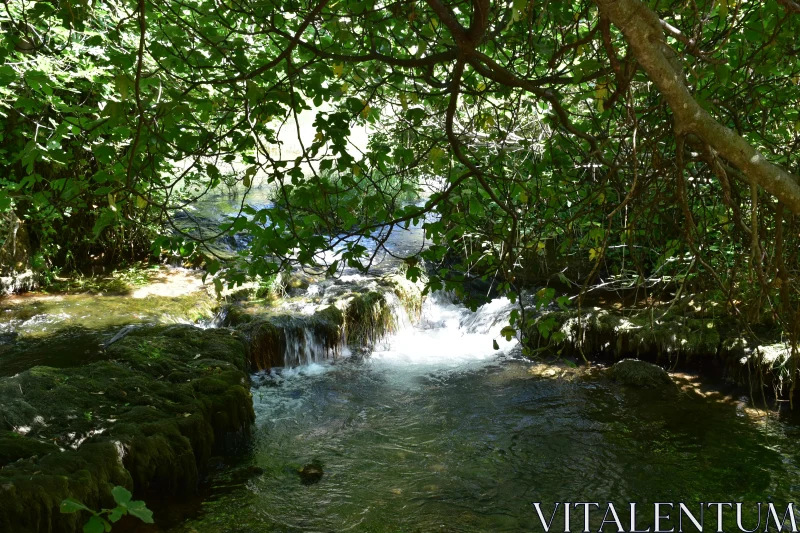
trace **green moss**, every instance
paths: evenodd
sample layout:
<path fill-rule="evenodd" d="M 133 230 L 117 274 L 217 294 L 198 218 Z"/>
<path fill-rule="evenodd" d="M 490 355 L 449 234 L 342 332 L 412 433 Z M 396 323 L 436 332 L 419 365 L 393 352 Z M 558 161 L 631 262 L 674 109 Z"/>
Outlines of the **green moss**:
<path fill-rule="evenodd" d="M 335 357 L 345 344 L 352 348 L 369 350 L 385 336 L 396 331 L 400 325 L 400 318 L 404 312 L 413 320 L 421 314 L 422 298 L 420 287 L 401 276 L 392 275 L 354 283 L 337 280 L 325 282 L 313 295 L 296 296 L 282 300 L 282 309 L 302 309 L 312 306 L 318 309 L 313 315 L 276 311 L 275 307 L 263 304 L 271 302 L 244 302 L 230 308 L 225 323 L 238 329 L 249 339 L 249 357 L 251 369 L 258 370 L 301 363 L 299 353 L 314 352 L 317 359 L 323 356 Z"/>
<path fill-rule="evenodd" d="M 26 438 L 17 433 L 9 431 L 0 431 L 0 464 L 4 465 L 21 459 L 26 460 L 46 455 L 50 453 L 57 452 L 58 448 L 52 443 L 30 438 Z"/>
<path fill-rule="evenodd" d="M 252 370 L 260 370 L 283 366 L 283 354 L 285 350 L 285 336 L 282 328 L 277 324 L 269 320 L 263 319 L 248 322 L 242 330 L 250 339 L 249 350 L 249 365 Z"/>
<path fill-rule="evenodd" d="M 195 491 L 200 469 L 228 434 L 245 432 L 254 421 L 246 364 L 246 348 L 238 337 L 225 330 L 202 330 L 187 325 L 138 329 L 108 348 L 109 360 L 69 369 L 36 367 L 11 378 L 0 379 L 0 431 L 0 487 L 4 487 L 0 505 L 0 531 L 75 531 L 74 517 L 58 513 L 58 504 L 64 497 L 73 496 L 92 507 L 110 504 L 108 488 L 116 484 L 149 492 Z M 7 524 L 15 524 L 15 529 L 3 528 Z"/>
<path fill-rule="evenodd" d="M 378 284 L 389 289 L 398 299 L 401 305 L 408 315 L 413 320 L 418 320 L 421 314 L 423 301 L 422 290 L 422 285 L 411 281 L 404 276 L 393 274 L 382 277 Z"/>
<path fill-rule="evenodd" d="M 346 341 L 348 345 L 358 347 L 371 347 L 387 335 L 397 330 L 397 321 L 384 293 L 372 291 L 365 294 L 355 296 L 347 305 L 344 312 L 344 317 Z"/>
<path fill-rule="evenodd" d="M 690 363 L 699 369 L 712 368 L 737 382 L 746 383 L 750 374 L 745 363 L 749 361 L 761 366 L 768 386 L 774 380 L 781 382 L 782 369 L 776 368 L 767 359 L 761 360 L 758 355 L 765 352 L 758 339 L 746 339 L 732 317 L 709 317 L 698 313 L 689 315 L 677 310 L 643 309 L 625 312 L 594 307 L 582 310 L 580 316 L 576 310 L 547 312 L 538 317 L 535 327 L 528 330 L 528 342 L 532 348 L 547 347 L 564 355 L 592 358 L 609 358 L 617 360 L 628 357 L 644 359 L 655 362 L 669 361 L 672 366 L 679 362 Z M 769 338 L 771 333 L 767 332 L 761 338 Z"/>
<path fill-rule="evenodd" d="M 111 328 L 132 324 L 165 324 L 195 322 L 213 317 L 219 311 L 219 303 L 203 290 L 177 296 L 161 296 L 151 295 L 141 298 L 119 295 L 100 296 L 91 294 L 79 294 L 52 296 L 38 296 L 26 299 L 11 299 L 0 301 L 0 321 L 13 324 L 23 338 L 40 338 L 52 335 L 54 329 L 81 328 L 92 331 L 106 331 Z"/>
<path fill-rule="evenodd" d="M 286 365 L 285 356 L 292 339 L 306 340 L 306 330 L 311 331 L 313 340 L 319 349 L 335 355 L 341 349 L 343 338 L 343 326 L 344 320 L 342 312 L 334 306 L 329 306 L 310 316 L 287 314 L 262 315 L 244 323 L 240 330 L 249 340 L 249 369 L 254 370 L 262 370 Z"/>
<path fill-rule="evenodd" d="M 623 384 L 643 388 L 654 388 L 666 386 L 672 383 L 666 371 L 655 365 L 642 361 L 634 359 L 625 359 L 614 364 L 608 371 L 609 376 L 613 379 Z"/>

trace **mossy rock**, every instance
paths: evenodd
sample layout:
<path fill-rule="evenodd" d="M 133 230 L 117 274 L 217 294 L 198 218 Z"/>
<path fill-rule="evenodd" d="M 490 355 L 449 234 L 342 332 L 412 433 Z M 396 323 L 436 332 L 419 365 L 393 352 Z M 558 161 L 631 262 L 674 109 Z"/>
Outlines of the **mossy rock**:
<path fill-rule="evenodd" d="M 301 353 L 308 355 L 313 361 L 337 356 L 343 345 L 343 330 L 344 318 L 342 312 L 334 306 L 329 306 L 318 311 L 312 315 L 278 314 L 272 315 L 266 314 L 243 324 L 240 330 L 249 341 L 248 365 L 251 370 L 267 370 L 274 367 L 293 366 L 307 362 L 299 359 Z"/>
<path fill-rule="evenodd" d="M 762 385 L 766 392 L 787 384 L 785 364 L 777 363 L 769 344 L 763 345 L 764 339 L 776 341 L 782 337 L 780 331 L 769 328 L 758 330 L 754 334 L 742 332 L 733 316 L 709 317 L 702 313 L 689 313 L 679 309 L 642 309 L 624 312 L 614 309 L 591 307 L 578 310 L 557 310 L 547 311 L 538 316 L 534 325 L 527 332 L 528 345 L 535 350 L 546 349 L 566 356 L 585 357 L 593 360 L 631 358 L 641 359 L 658 363 L 667 360 L 672 365 L 681 364 L 684 368 L 725 378 L 743 385 L 751 384 L 752 366 L 758 366 L 764 377 Z M 776 349 L 778 353 L 786 353 L 786 346 L 779 343 Z M 550 333 L 547 338 L 542 334 L 543 329 Z"/>
<path fill-rule="evenodd" d="M 255 420 L 249 388 L 245 344 L 228 330 L 203 330 L 188 325 L 138 329 L 108 348 L 108 360 L 68 369 L 36 367 L 0 382 L 0 479 L 0 531 L 72 532 L 78 530 L 78 515 L 60 515 L 58 505 L 66 497 L 75 497 L 91 508 L 113 506 L 109 490 L 116 484 L 145 493 L 191 493 L 196 489 L 199 473 L 213 453 L 232 434 L 244 434 Z"/>
<path fill-rule="evenodd" d="M 344 312 L 346 332 L 346 337 L 348 345 L 356 347 L 372 347 L 383 338 L 397 329 L 397 324 L 395 316 L 384 292 L 371 291 L 366 293 L 355 296 L 347 305 Z"/>
<path fill-rule="evenodd" d="M 666 386 L 672 384 L 670 377 L 664 369 L 656 365 L 636 359 L 624 359 L 614 364 L 608 371 L 608 375 L 614 380 L 622 384 L 642 388 L 657 388 Z"/>
<path fill-rule="evenodd" d="M 323 466 L 320 462 L 316 461 L 306 465 L 297 471 L 302 484 L 307 485 L 317 484 L 322 478 L 324 474 Z"/>
<path fill-rule="evenodd" d="M 423 295 L 419 286 L 400 276 L 392 275 L 358 281 L 326 280 L 317 284 L 313 295 L 289 298 L 283 301 L 283 311 L 277 311 L 271 306 L 259 306 L 252 302 L 230 308 L 224 324 L 237 328 L 249 342 L 249 366 L 251 370 L 266 370 L 276 367 L 295 366 L 338 356 L 345 345 L 360 351 L 369 351 L 382 339 L 398 329 L 404 311 L 412 320 L 420 315 Z M 306 311 L 309 307 L 316 310 L 312 315 Z"/>
<path fill-rule="evenodd" d="M 0 431 L 0 465 L 5 465 L 18 460 L 27 460 L 34 459 L 60 450 L 53 442 L 42 441 L 32 438 L 27 438 L 13 431 Z"/>

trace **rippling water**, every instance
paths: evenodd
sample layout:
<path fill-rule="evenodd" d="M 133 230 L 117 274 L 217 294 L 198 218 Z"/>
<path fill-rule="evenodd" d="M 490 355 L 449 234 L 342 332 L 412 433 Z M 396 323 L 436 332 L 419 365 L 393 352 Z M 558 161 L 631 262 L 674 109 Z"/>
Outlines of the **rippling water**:
<path fill-rule="evenodd" d="M 559 378 L 535 376 L 536 365 L 514 357 L 509 345 L 499 352 L 492 350 L 492 337 L 504 305 L 496 303 L 497 309 L 474 316 L 451 305 L 429 305 L 422 324 L 391 339 L 371 357 L 303 367 L 256 378 L 253 392 L 258 421 L 254 450 L 245 461 L 264 470 L 243 483 L 220 475 L 203 503 L 201 513 L 170 532 L 423 532 L 542 531 L 531 502 L 544 502 L 547 510 L 554 501 L 626 502 L 790 501 L 796 498 L 800 485 L 796 462 L 796 426 L 755 420 L 738 404 L 674 390 L 650 392 L 625 389 L 603 379 L 598 372 L 573 372 Z M 323 463 L 325 475 L 318 484 L 303 486 L 296 470 L 315 460 Z"/>

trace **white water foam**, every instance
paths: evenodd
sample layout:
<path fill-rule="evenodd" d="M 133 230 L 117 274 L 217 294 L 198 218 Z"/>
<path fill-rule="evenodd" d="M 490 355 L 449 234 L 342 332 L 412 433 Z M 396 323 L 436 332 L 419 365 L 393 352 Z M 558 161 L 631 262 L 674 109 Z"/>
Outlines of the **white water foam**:
<path fill-rule="evenodd" d="M 508 324 L 508 317 L 514 306 L 505 298 L 498 299 L 482 306 L 474 313 L 462 305 L 453 302 L 447 294 L 435 293 L 425 301 L 421 318 L 416 325 L 402 329 L 396 334 L 387 338 L 372 354 L 370 360 L 374 365 L 395 366 L 413 365 L 423 367 L 427 370 L 464 367 L 496 360 L 498 356 L 509 353 L 517 344 L 516 338 L 509 341 L 500 336 L 500 330 Z M 497 342 L 500 350 L 494 350 L 493 341 Z"/>
<path fill-rule="evenodd" d="M 443 293 L 434 293 L 425 300 L 420 320 L 413 326 L 399 303 L 394 303 L 398 316 L 399 331 L 384 338 L 364 361 L 373 370 L 395 374 L 398 380 L 402 381 L 411 376 L 443 371 L 447 372 L 470 369 L 497 362 L 499 358 L 510 353 L 518 344 L 517 338 L 508 341 L 500 335 L 500 330 L 508 324 L 508 317 L 515 305 L 504 297 L 488 303 L 472 312 Z M 293 347 L 291 342 L 286 356 L 287 368 L 274 370 L 262 378 L 278 381 L 313 378 L 337 369 L 338 363 L 349 358 L 351 352 L 345 347 L 337 360 L 314 357 L 304 357 L 303 353 L 314 344 L 305 338 L 305 342 Z M 495 340 L 499 349 L 494 349 Z"/>

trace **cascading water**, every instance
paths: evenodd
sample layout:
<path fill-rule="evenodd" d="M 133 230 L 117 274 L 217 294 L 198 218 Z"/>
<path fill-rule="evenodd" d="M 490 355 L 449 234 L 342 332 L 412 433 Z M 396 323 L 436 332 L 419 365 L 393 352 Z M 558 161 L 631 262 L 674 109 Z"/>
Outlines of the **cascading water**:
<path fill-rule="evenodd" d="M 800 490 L 800 452 L 794 444 L 800 432 L 795 425 L 753 423 L 735 404 L 674 392 L 651 392 L 622 388 L 589 372 L 578 371 L 547 379 L 536 364 L 516 356 L 515 341 L 507 342 L 498 335 L 514 305 L 501 298 L 472 313 L 439 292 L 425 300 L 419 320 L 381 339 L 369 357 L 346 357 L 311 362 L 254 376 L 253 394 L 258 426 L 252 453 L 237 470 L 259 472 L 244 483 L 233 474 L 217 476 L 199 515 L 172 529 L 169 533 L 238 533 L 264 531 L 451 532 L 542 531 L 531 502 L 582 501 L 647 502 L 660 501 L 792 501 Z M 298 472 L 312 462 L 325 472 L 317 484 L 303 484 Z"/>
<path fill-rule="evenodd" d="M 317 333 L 309 325 L 301 324 L 293 328 L 284 328 L 286 343 L 283 359 L 285 367 L 289 368 L 317 363 L 336 358 L 341 352 L 341 347 L 327 345 L 324 336 Z"/>
<path fill-rule="evenodd" d="M 453 363 L 477 362 L 496 357 L 498 353 L 508 353 L 517 343 L 515 338 L 509 342 L 499 336 L 499 330 L 508 323 L 509 312 L 515 307 L 504 297 L 481 307 L 474 313 L 454 302 L 449 294 L 438 292 L 425 299 L 420 317 L 416 322 L 411 318 L 396 294 L 389 292 L 384 295 L 391 314 L 392 333 L 380 337 L 369 352 L 372 362 L 393 361 L 408 363 L 439 365 Z M 345 344 L 347 336 L 343 335 L 343 343 L 335 348 L 327 346 L 324 336 L 317 332 L 313 321 L 294 320 L 282 327 L 286 339 L 283 360 L 285 369 L 274 369 L 273 375 L 280 374 L 287 369 L 335 361 L 339 356 L 348 357 L 352 355 L 351 347 Z M 493 348 L 493 340 L 499 342 L 500 352 Z M 367 277 L 349 281 L 368 282 Z M 320 288 L 312 286 L 311 292 L 315 294 Z M 311 312 L 314 306 L 305 310 Z M 449 358 L 443 355 L 452 354 Z"/>
<path fill-rule="evenodd" d="M 508 324 L 508 316 L 514 306 L 504 297 L 482 306 L 474 314 L 460 304 L 454 303 L 451 296 L 438 291 L 425 300 L 419 322 L 413 326 L 409 323 L 395 335 L 387 338 L 381 347 L 372 354 L 371 358 L 376 362 L 428 365 L 436 367 L 478 363 L 495 359 L 499 353 L 493 348 L 493 340 L 497 341 L 500 347 L 499 354 L 508 354 L 517 343 L 515 338 L 508 342 L 498 334 L 501 328 Z"/>

